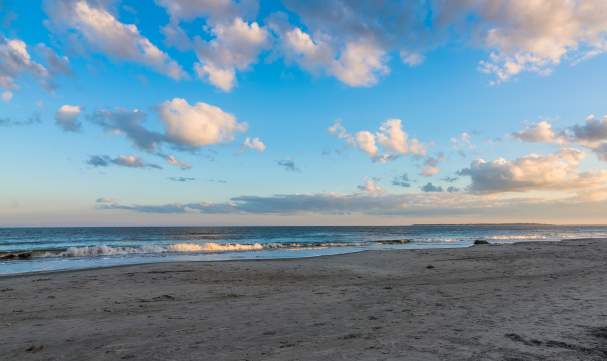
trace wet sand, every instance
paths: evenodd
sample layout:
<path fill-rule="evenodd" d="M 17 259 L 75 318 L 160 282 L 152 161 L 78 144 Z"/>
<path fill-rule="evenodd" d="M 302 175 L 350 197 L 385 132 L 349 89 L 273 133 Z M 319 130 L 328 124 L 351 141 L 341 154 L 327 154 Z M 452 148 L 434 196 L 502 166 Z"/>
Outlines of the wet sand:
<path fill-rule="evenodd" d="M 6 277 L 0 278 L 0 360 L 511 360 L 607 360 L 607 240 L 580 240 L 574 241 L 493 246 L 485 245 L 462 249 L 371 252 L 338 256 L 290 260 L 158 264 Z"/>

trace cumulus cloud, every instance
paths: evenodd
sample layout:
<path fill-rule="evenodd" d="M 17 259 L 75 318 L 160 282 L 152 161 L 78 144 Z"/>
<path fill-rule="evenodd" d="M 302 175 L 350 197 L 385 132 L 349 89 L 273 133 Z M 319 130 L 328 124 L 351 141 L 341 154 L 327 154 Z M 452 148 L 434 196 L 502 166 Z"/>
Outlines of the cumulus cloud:
<path fill-rule="evenodd" d="M 257 15 L 259 5 L 257 0 L 155 0 L 169 14 L 169 21 L 161 30 L 167 43 L 183 51 L 195 50 L 198 60 L 194 67 L 195 74 L 224 91 L 230 91 L 237 83 L 237 72 L 245 71 L 258 61 L 261 53 L 272 45 L 274 59 L 281 57 L 311 73 L 332 76 L 348 86 L 358 87 L 374 85 L 390 72 L 390 57 L 399 57 L 404 64 L 415 66 L 424 61 L 425 53 L 452 40 L 480 48 L 488 53 L 478 66 L 479 70 L 492 75 L 495 83 L 504 82 L 526 71 L 545 75 L 562 62 L 573 64 L 605 52 L 607 48 L 607 25 L 603 16 L 607 9 L 604 0 L 500 0 L 486 1 L 464 0 L 402 1 L 377 2 L 337 0 L 329 2 L 316 0 L 304 1 L 286 0 L 280 11 L 261 19 Z M 49 27 L 68 37 L 81 39 L 91 47 L 114 58 L 137 62 L 177 79 L 187 76 L 178 64 L 142 34 L 136 25 L 121 22 L 111 0 L 47 0 L 45 7 L 50 19 Z M 204 18 L 203 34 L 188 34 L 180 24 Z"/>
<path fill-rule="evenodd" d="M 0 88 L 6 89 L 3 99 L 5 100 L 11 98 L 12 94 L 11 90 L 17 89 L 16 79 L 23 74 L 27 74 L 32 76 L 41 82 L 46 88 L 51 87 L 49 72 L 44 66 L 32 60 L 26 43 L 19 39 L 14 38 L 12 39 L 6 38 L 0 35 Z"/>
<path fill-rule="evenodd" d="M 604 142 L 607 142 L 607 114 L 601 120 L 594 115 L 589 115 L 586 120 L 585 124 L 579 125 L 575 125 L 569 129 L 573 141 L 591 146 L 597 146 Z"/>
<path fill-rule="evenodd" d="M 67 104 L 60 107 L 55 114 L 56 124 L 65 131 L 70 132 L 77 132 L 81 130 L 82 124 L 78 119 L 81 113 L 81 107 L 76 105 L 67 105 Z"/>
<path fill-rule="evenodd" d="M 131 168 L 144 168 L 161 169 L 163 168 L 155 164 L 145 162 L 140 158 L 136 156 L 132 155 L 123 155 L 113 158 L 107 155 L 93 155 L 88 159 L 86 163 L 91 166 L 96 167 L 107 167 L 111 165 L 114 165 Z"/>
<path fill-rule="evenodd" d="M 430 2 L 395 2 L 333 1 L 329 3 L 315 0 L 302 2 L 286 0 L 287 9 L 295 13 L 308 30 L 304 32 L 300 27 L 281 26 L 279 33 L 286 49 L 286 57 L 292 59 L 309 71 L 324 71 L 339 78 L 336 72 L 332 70 L 339 51 L 356 42 L 361 42 L 371 47 L 357 53 L 362 65 L 358 69 L 364 69 L 364 63 L 373 64 L 363 74 L 360 82 L 349 82 L 347 78 L 340 78 L 346 83 L 355 86 L 372 83 L 377 80 L 377 76 L 367 76 L 375 72 L 380 75 L 389 71 L 381 58 L 397 50 L 403 62 L 409 65 L 419 64 L 424 58 L 423 53 L 453 38 L 480 47 L 488 52 L 488 57 L 479 64 L 480 71 L 493 75 L 497 84 L 524 72 L 533 72 L 544 75 L 550 73 L 555 66 L 564 61 L 574 64 L 579 61 L 607 51 L 607 23 L 603 16 L 607 11 L 607 4 L 602 0 L 535 0 L 504 0 L 482 1 L 460 0 L 437 0 Z"/>
<path fill-rule="evenodd" d="M 181 169 L 183 170 L 187 170 L 192 168 L 193 167 L 189 164 L 178 159 L 173 155 L 165 155 L 164 157 L 166 161 L 168 164 Z"/>
<path fill-rule="evenodd" d="M 526 142 L 536 142 L 562 144 L 577 144 L 593 151 L 599 159 L 607 161 L 606 153 L 607 145 L 607 115 L 600 119 L 594 115 L 589 115 L 584 124 L 576 124 L 557 132 L 553 130 L 552 125 L 547 121 L 542 121 L 536 124 L 529 126 L 522 131 L 513 133 L 514 137 Z"/>
<path fill-rule="evenodd" d="M 357 41 L 355 42 L 348 42 L 331 69 L 332 73 L 340 80 L 347 85 L 355 87 L 368 86 L 376 84 L 379 76 L 385 75 L 389 73 L 389 69 L 385 64 L 387 59 L 385 51 L 371 41 Z"/>
<path fill-rule="evenodd" d="M 419 33 L 424 28 L 422 19 L 430 14 L 425 6 L 420 6 L 420 2 L 372 2 L 339 0 L 330 2 L 314 0 L 305 2 L 288 0 L 284 2 L 288 10 L 295 15 L 300 23 L 295 26 L 274 21 L 273 29 L 278 34 L 285 58 L 296 63 L 304 69 L 315 74 L 323 73 L 336 78 L 345 84 L 353 87 L 370 86 L 376 84 L 382 76 L 386 75 L 391 71 L 388 65 L 389 53 L 393 51 L 402 52 L 402 60 L 411 65 L 417 64 L 422 61 L 423 56 L 420 51 L 428 41 Z"/>
<path fill-rule="evenodd" d="M 328 128 L 329 133 L 335 135 L 337 138 L 342 140 L 351 145 L 354 145 L 355 143 L 353 136 L 351 135 L 341 123 L 342 122 L 338 120 Z"/>
<path fill-rule="evenodd" d="M 578 172 L 578 166 L 585 155 L 582 151 L 571 148 L 564 148 L 555 153 L 547 155 L 530 154 L 511 161 L 501 158 L 491 161 L 486 161 L 481 159 L 473 161 L 469 168 L 461 169 L 460 174 L 464 176 L 469 176 L 471 180 L 470 191 L 481 193 L 522 192 L 534 190 L 572 190 L 593 187 L 603 184 L 607 179 L 607 172 L 603 171 L 595 172 Z"/>
<path fill-rule="evenodd" d="M 163 102 L 157 109 L 159 117 L 164 127 L 164 132 L 147 129 L 144 123 L 147 116 L 143 111 L 136 109 L 97 110 L 91 116 L 92 121 L 100 125 L 107 131 L 114 134 L 126 136 L 136 146 L 141 149 L 161 156 L 171 164 L 186 169 L 185 163 L 180 163 L 175 159 L 160 152 L 161 144 L 166 143 L 181 149 L 191 150 L 210 145 L 232 141 L 237 133 L 246 131 L 247 127 L 246 123 L 239 123 L 234 115 L 224 111 L 220 108 L 206 103 L 200 102 L 190 105 L 186 100 L 178 98 Z"/>
<path fill-rule="evenodd" d="M 592 150 L 600 160 L 607 161 L 607 114 L 600 119 L 593 115 L 587 117 L 585 124 L 577 124 L 569 128 L 564 131 L 565 135 L 569 141 L 577 143 Z"/>
<path fill-rule="evenodd" d="M 369 155 L 370 157 L 375 158 L 378 156 L 378 148 L 376 144 L 376 138 L 374 134 L 368 131 L 358 131 L 355 137 L 356 145 L 359 149 Z"/>
<path fill-rule="evenodd" d="M 294 161 L 290 160 L 278 160 L 277 159 L 276 164 L 282 167 L 287 171 L 294 172 L 298 172 L 301 170 L 295 165 Z"/>
<path fill-rule="evenodd" d="M 50 19 L 51 28 L 65 34 L 76 35 L 92 48 L 115 59 L 124 60 L 142 64 L 158 72 L 177 80 L 187 77 L 181 66 L 155 45 L 149 39 L 142 35 L 136 25 L 123 23 L 105 6 L 107 2 L 80 0 L 45 1 L 45 9 Z"/>
<path fill-rule="evenodd" d="M 163 135 L 157 132 L 148 130 L 143 124 L 146 119 L 146 113 L 137 109 L 132 110 L 122 109 L 114 110 L 97 110 L 91 115 L 91 119 L 106 130 L 114 134 L 126 136 L 133 144 L 139 148 L 150 152 L 154 152 L 158 149 L 160 142 L 164 139 Z"/>
<path fill-rule="evenodd" d="M 198 37 L 195 46 L 199 62 L 195 64 L 195 70 L 199 78 L 207 80 L 212 84 L 222 90 L 228 92 L 236 85 L 236 71 L 245 71 L 257 60 L 259 53 L 269 45 L 269 36 L 267 30 L 260 26 L 256 22 L 248 23 L 238 17 L 227 23 L 219 23 L 212 26 L 211 31 L 214 37 L 211 41 L 205 41 Z"/>
<path fill-rule="evenodd" d="M 266 148 L 266 146 L 262 140 L 261 142 L 261 139 L 257 137 L 253 138 L 246 137 L 243 143 L 243 147 L 250 149 L 255 150 L 259 152 L 264 152 Z"/>
<path fill-rule="evenodd" d="M 346 85 L 356 87 L 372 86 L 390 72 L 390 58 L 396 56 L 406 65 L 415 66 L 424 61 L 427 52 L 451 40 L 481 48 L 487 52 L 486 58 L 478 66 L 479 70 L 492 75 L 498 84 L 524 72 L 549 74 L 555 66 L 563 62 L 574 63 L 607 51 L 607 25 L 602 15 L 607 11 L 607 6 L 603 0 L 506 0 L 481 1 L 467 0 L 400 1 L 378 2 L 337 0 L 329 2 L 316 0 L 304 1 L 286 0 L 280 11 L 261 19 L 257 16 L 259 4 L 257 0 L 155 0 L 169 14 L 169 22 L 161 29 L 166 43 L 183 51 L 195 50 L 198 60 L 193 69 L 198 76 L 224 91 L 230 91 L 237 84 L 237 73 L 248 70 L 272 44 L 273 59 L 281 57 L 309 72 L 334 77 Z M 94 48 L 115 58 L 141 63 L 177 79 L 187 76 L 179 65 L 141 33 L 135 25 L 121 23 L 111 1 L 99 0 L 47 0 L 46 7 L 53 29 L 67 29 Z M 204 18 L 203 34 L 189 34 L 181 24 Z M 65 32 L 71 38 L 74 34 Z"/>
<path fill-rule="evenodd" d="M 345 42 L 339 51 L 325 41 L 322 35 L 317 39 L 313 39 L 311 35 L 296 27 L 281 33 L 282 43 L 287 59 L 295 62 L 305 69 L 313 73 L 323 72 L 333 76 L 349 86 L 360 87 L 375 85 L 380 77 L 389 73 L 386 51 L 371 39 L 358 39 Z"/>
<path fill-rule="evenodd" d="M 375 193 L 375 194 L 384 192 L 383 191 L 383 190 L 379 185 L 379 179 L 375 178 L 365 178 L 363 184 L 358 186 L 357 185 L 357 189 L 363 192 L 370 193 Z"/>
<path fill-rule="evenodd" d="M 434 157 L 430 156 L 425 159 L 422 167 L 421 174 L 422 176 L 429 177 L 433 176 L 439 173 L 440 172 L 440 168 L 438 166 L 440 162 L 444 159 L 444 155 L 443 153 L 439 153 L 438 155 Z"/>
<path fill-rule="evenodd" d="M 483 45 L 492 50 L 490 58 L 480 64 L 481 70 L 495 75 L 497 82 L 504 81 L 524 71 L 529 71 L 541 74 L 547 74 L 564 59 L 573 59 L 573 61 L 593 56 L 607 51 L 607 22 L 603 16 L 607 11 L 607 3 L 601 0 L 572 1 L 568 0 L 539 0 L 530 2 L 526 0 L 467 1 L 467 0 L 456 1 L 452 8 L 459 7 L 468 14 L 473 13 L 479 16 L 478 30 L 482 31 Z M 447 0 L 442 0 L 443 5 L 447 5 Z"/>
<path fill-rule="evenodd" d="M 403 187 L 407 188 L 411 186 L 411 182 L 408 176 L 408 174 L 404 173 L 406 174 L 403 174 L 394 178 L 392 182 L 392 185 Z"/>
<path fill-rule="evenodd" d="M 526 142 L 556 142 L 558 137 L 553 130 L 551 124 L 547 121 L 541 121 L 527 127 L 521 131 L 511 134 L 516 138 Z"/>
<path fill-rule="evenodd" d="M 443 192 L 443 188 L 440 186 L 434 185 L 433 183 L 429 182 L 428 183 L 421 187 L 420 189 L 422 192 L 431 193 L 438 193 Z"/>
<path fill-rule="evenodd" d="M 353 135 L 348 132 L 341 122 L 337 121 L 328 129 L 331 134 L 362 151 L 375 161 L 383 162 L 391 160 L 400 155 L 409 154 L 420 156 L 426 154 L 426 148 L 418 139 L 409 139 L 408 135 L 402 128 L 402 121 L 399 119 L 388 119 L 381 124 L 378 131 L 374 133 L 367 131 L 360 131 Z M 384 151 L 380 154 L 380 146 Z"/>
<path fill-rule="evenodd" d="M 390 153 L 404 154 L 409 153 L 420 155 L 424 155 L 426 151 L 424 146 L 416 139 L 408 140 L 408 135 L 402 130 L 402 121 L 399 119 L 388 119 L 381 124 L 379 130 L 376 134 L 379 143 Z"/>
<path fill-rule="evenodd" d="M 246 131 L 247 127 L 246 123 L 238 123 L 235 116 L 222 110 L 221 108 L 201 102 L 190 105 L 185 99 L 175 98 L 161 104 L 158 111 L 159 115 L 165 126 L 165 139 L 179 146 L 193 148 L 232 141 L 236 133 L 242 132 Z"/>
<path fill-rule="evenodd" d="M 466 151 L 476 148 L 474 147 L 476 146 L 472 143 L 471 136 L 468 132 L 463 132 L 456 136 L 450 138 L 450 142 L 453 149 L 455 149 L 460 156 L 465 157 L 466 155 Z"/>
<path fill-rule="evenodd" d="M 68 56 L 62 56 L 58 55 L 55 51 L 44 44 L 38 44 L 37 49 L 42 53 L 45 58 L 48 69 L 51 75 L 70 75 L 72 72 Z"/>

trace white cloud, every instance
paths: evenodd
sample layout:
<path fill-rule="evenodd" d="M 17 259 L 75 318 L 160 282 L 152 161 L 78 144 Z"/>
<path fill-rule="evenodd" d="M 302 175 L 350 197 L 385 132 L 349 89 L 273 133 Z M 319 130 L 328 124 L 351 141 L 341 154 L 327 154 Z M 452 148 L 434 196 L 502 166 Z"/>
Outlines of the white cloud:
<path fill-rule="evenodd" d="M 425 164 L 422 169 L 421 174 L 422 175 L 426 177 L 430 177 L 435 175 L 439 173 L 441 169 L 436 166 Z"/>
<path fill-rule="evenodd" d="M 321 39 L 315 41 L 305 32 L 298 28 L 294 28 L 284 33 L 283 38 L 283 45 L 285 48 L 287 58 L 295 61 L 306 70 L 316 73 L 328 66 L 330 67 L 334 59 L 333 49 L 325 42 Z"/>
<path fill-rule="evenodd" d="M 355 42 L 348 42 L 335 63 L 334 63 L 332 72 L 337 78 L 346 84 L 353 87 L 368 86 L 376 84 L 379 76 L 389 74 L 389 68 L 385 65 L 386 59 L 385 51 L 371 41 L 357 41 Z"/>
<path fill-rule="evenodd" d="M 248 23 L 237 17 L 228 23 L 221 23 L 214 25 L 211 30 L 215 38 L 206 42 L 197 37 L 196 46 L 196 51 L 199 61 L 195 66 L 195 71 L 200 78 L 208 80 L 213 85 L 226 92 L 231 90 L 236 82 L 236 70 L 243 71 L 248 69 L 256 60 L 262 50 L 268 46 L 268 32 L 255 22 Z"/>
<path fill-rule="evenodd" d="M 187 170 L 192 168 L 193 167 L 189 164 L 178 159 L 173 155 L 166 155 L 165 158 L 166 162 L 171 165 L 181 169 L 183 170 Z"/>
<path fill-rule="evenodd" d="M 250 149 L 255 150 L 259 152 L 264 152 L 266 148 L 266 146 L 262 140 L 260 138 L 256 137 L 254 138 L 246 137 L 243 143 L 243 146 Z"/>
<path fill-rule="evenodd" d="M 32 60 L 27 48 L 26 43 L 19 39 L 8 39 L 0 36 L 0 88 L 7 89 L 8 92 L 3 96 L 3 100 L 8 99 L 12 94 L 11 90 L 17 89 L 16 78 L 23 74 L 28 74 L 33 76 L 49 88 L 49 72 L 44 66 Z"/>
<path fill-rule="evenodd" d="M 425 59 L 424 55 L 421 54 L 417 52 L 412 52 L 404 50 L 401 50 L 399 54 L 402 61 L 404 63 L 410 66 L 416 66 L 422 64 Z"/>
<path fill-rule="evenodd" d="M 145 162 L 140 158 L 134 155 L 121 155 L 117 157 L 113 158 L 107 155 L 94 155 L 87 160 L 87 164 L 88 164 L 94 167 L 107 167 L 111 165 L 116 165 L 129 168 L 144 168 L 161 169 L 163 168 L 155 164 Z"/>
<path fill-rule="evenodd" d="M 557 135 L 555 133 L 552 128 L 552 125 L 547 121 L 541 121 L 531 125 L 522 130 L 522 131 L 511 134 L 516 138 L 526 142 L 544 142 L 548 143 L 555 142 L 560 142 Z"/>
<path fill-rule="evenodd" d="M 448 40 L 462 41 L 485 49 L 489 54 L 488 59 L 479 63 L 479 69 L 494 76 L 497 84 L 524 72 L 533 72 L 543 75 L 549 74 L 555 66 L 565 61 L 572 64 L 607 51 L 607 3 L 603 0 L 494 0 L 488 1 L 466 0 L 446 0 L 398 2 L 333 1 L 329 2 L 286 0 L 287 9 L 295 13 L 307 33 L 293 29 L 289 36 L 283 25 L 280 33 L 291 57 L 296 54 L 295 60 L 306 69 L 324 67 L 330 75 L 338 75 L 332 69 L 339 50 L 344 51 L 348 45 L 358 42 L 372 45 L 373 51 L 357 51 L 356 59 L 362 61 L 371 60 L 373 65 L 367 75 L 374 71 L 381 75 L 389 70 L 380 58 L 397 50 L 404 64 L 416 65 L 423 61 L 425 52 L 442 44 Z M 351 77 L 341 76 L 341 80 L 353 86 L 374 84 L 378 77 L 361 76 L 366 80 L 353 82 Z M 428 26 L 428 19 L 432 20 L 432 26 Z"/>
<path fill-rule="evenodd" d="M 378 179 L 374 178 L 365 178 L 363 184 L 358 186 L 357 189 L 363 192 L 375 194 L 382 193 L 383 189 L 379 186 L 378 181 Z"/>
<path fill-rule="evenodd" d="M 143 64 L 174 79 L 181 79 L 188 77 L 181 67 L 165 53 L 140 33 L 136 25 L 122 23 L 107 9 L 98 2 L 93 4 L 85 0 L 58 0 L 46 2 L 46 10 L 52 21 L 53 29 L 61 29 L 76 30 L 81 37 L 93 48 L 113 58 L 130 61 Z"/>
<path fill-rule="evenodd" d="M 607 2 L 600 0 L 573 1 L 569 0 L 497 0 L 493 1 L 457 1 L 462 7 L 475 13 L 480 17 L 478 27 L 484 30 L 483 36 L 484 46 L 493 50 L 488 61 L 480 62 L 481 71 L 494 74 L 497 82 L 502 82 L 524 71 L 529 71 L 541 74 L 547 74 L 564 59 L 576 61 L 607 51 L 607 21 L 604 15 L 607 11 Z"/>
<path fill-rule="evenodd" d="M 422 155 L 426 154 L 426 148 L 418 139 L 409 139 L 408 135 L 402 128 L 402 121 L 399 119 L 389 119 L 380 124 L 379 130 L 374 133 L 366 130 L 357 132 L 354 136 L 347 131 L 340 121 L 337 121 L 328 129 L 330 133 L 350 145 L 355 146 L 376 161 L 384 162 L 394 159 L 396 156 L 405 154 Z M 383 150 L 383 154 L 380 154 L 380 145 Z"/>
<path fill-rule="evenodd" d="M 334 135 L 339 139 L 343 140 L 347 143 L 351 145 L 355 145 L 355 141 L 353 137 L 346 129 L 341 123 L 342 122 L 338 120 L 328 128 L 329 133 Z"/>
<path fill-rule="evenodd" d="M 65 131 L 77 132 L 82 128 L 82 124 L 77 120 L 81 113 L 81 107 L 76 105 L 63 105 L 56 111 L 55 116 L 56 124 Z"/>
<path fill-rule="evenodd" d="M 358 148 L 370 156 L 370 157 L 375 158 L 378 154 L 378 148 L 376 144 L 376 139 L 374 134 L 368 131 L 360 131 L 356 133 L 355 141 Z"/>
<path fill-rule="evenodd" d="M 307 33 L 296 27 L 285 32 L 281 36 L 287 58 L 296 62 L 305 69 L 313 73 L 324 72 L 335 77 L 347 85 L 355 87 L 370 86 L 377 83 L 379 76 L 389 74 L 389 69 L 386 64 L 387 59 L 385 51 L 372 40 L 359 39 L 346 42 L 339 53 L 319 34 L 319 39 L 314 39 Z"/>
<path fill-rule="evenodd" d="M 233 141 L 235 133 L 246 131 L 247 127 L 246 123 L 238 123 L 234 115 L 228 113 L 217 107 L 201 102 L 190 105 L 185 99 L 175 98 L 161 104 L 158 111 L 161 119 L 165 126 L 167 140 L 180 146 L 193 148 L 225 142 Z"/>
<path fill-rule="evenodd" d="M 381 124 L 379 130 L 376 134 L 378 141 L 389 153 L 404 154 L 410 153 L 417 155 L 424 155 L 426 152 L 425 146 L 416 139 L 408 140 L 408 134 L 402 130 L 402 121 L 399 119 L 388 119 Z"/>
<path fill-rule="evenodd" d="M 487 161 L 480 159 L 473 162 L 470 167 L 459 171 L 461 175 L 470 176 L 472 182 L 470 188 L 472 192 L 488 193 L 511 192 L 523 192 L 533 190 L 571 190 L 594 187 L 603 184 L 607 181 L 607 172 L 603 171 L 597 172 L 578 172 L 579 164 L 585 155 L 582 151 L 571 148 L 563 148 L 557 152 L 549 155 L 530 154 L 511 161 L 501 158 L 491 161 Z"/>
<path fill-rule="evenodd" d="M 201 102 L 190 105 L 185 99 L 175 98 L 164 102 L 156 108 L 161 122 L 164 126 L 164 131 L 152 130 L 145 125 L 147 116 L 145 112 L 135 109 L 98 110 L 89 116 L 90 120 L 102 127 L 111 134 L 126 136 L 137 147 L 145 151 L 163 158 L 168 164 L 184 169 L 190 169 L 191 165 L 163 152 L 163 147 L 171 146 L 177 150 L 191 151 L 206 146 L 233 141 L 236 135 L 247 130 L 247 124 L 238 122 L 235 116 L 216 106 Z M 250 143 L 260 149 L 259 143 L 263 144 L 259 138 L 248 139 Z"/>
<path fill-rule="evenodd" d="M 460 150 L 462 150 L 466 148 L 470 149 L 474 148 L 474 146 L 471 140 L 471 138 L 470 134 L 466 132 L 462 132 L 456 137 L 451 137 L 450 142 L 453 148 Z"/>
<path fill-rule="evenodd" d="M 1 93 L 0 98 L 5 102 L 9 102 L 11 101 L 13 97 L 13 93 L 10 91 L 6 90 Z"/>
<path fill-rule="evenodd" d="M 543 121 L 530 126 L 519 132 L 512 133 L 514 137 L 527 142 L 536 142 L 562 144 L 576 144 L 587 148 L 593 151 L 600 160 L 607 161 L 607 114 L 601 119 L 591 114 L 586 119 L 585 123 L 572 125 L 556 133 L 549 122 Z"/>
<path fill-rule="evenodd" d="M 422 167 L 421 175 L 423 176 L 430 177 L 435 175 L 439 173 L 440 172 L 440 168 L 438 166 L 440 162 L 444 159 L 444 155 L 445 154 L 441 153 L 434 157 L 430 157 L 430 156 L 426 158 Z"/>
<path fill-rule="evenodd" d="M 122 155 L 115 159 L 116 163 L 123 166 L 130 167 L 143 167 L 144 165 L 143 161 L 138 157 L 133 155 Z"/>

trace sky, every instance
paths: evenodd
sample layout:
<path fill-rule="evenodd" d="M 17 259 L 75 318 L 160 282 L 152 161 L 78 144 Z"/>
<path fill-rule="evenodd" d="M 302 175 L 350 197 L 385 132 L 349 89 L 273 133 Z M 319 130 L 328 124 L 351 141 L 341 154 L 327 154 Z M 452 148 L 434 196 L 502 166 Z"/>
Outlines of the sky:
<path fill-rule="evenodd" d="M 607 224 L 607 105 L 607 3 L 603 0 L 448 0 L 390 1 L 248 0 L 0 0 L 0 226 L 289 225 L 399 225 L 417 223 L 537 222 L 575 224 Z"/>

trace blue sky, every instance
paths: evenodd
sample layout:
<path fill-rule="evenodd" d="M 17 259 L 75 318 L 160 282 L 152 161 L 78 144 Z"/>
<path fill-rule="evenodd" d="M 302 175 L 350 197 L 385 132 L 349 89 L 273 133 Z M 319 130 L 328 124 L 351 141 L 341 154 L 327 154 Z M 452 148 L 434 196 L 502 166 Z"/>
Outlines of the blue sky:
<path fill-rule="evenodd" d="M 391 224 L 423 222 L 509 222 L 604 223 L 607 192 L 607 119 L 605 115 L 607 27 L 607 5 L 601 1 L 479 1 L 373 2 L 182 0 L 132 1 L 104 0 L 54 0 L 29 2 L 6 0 L 0 2 L 0 133 L 2 177 L 0 192 L 0 226 L 53 225 Z"/>

